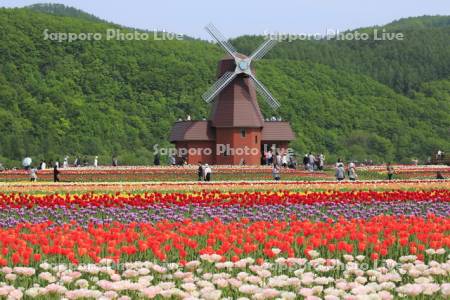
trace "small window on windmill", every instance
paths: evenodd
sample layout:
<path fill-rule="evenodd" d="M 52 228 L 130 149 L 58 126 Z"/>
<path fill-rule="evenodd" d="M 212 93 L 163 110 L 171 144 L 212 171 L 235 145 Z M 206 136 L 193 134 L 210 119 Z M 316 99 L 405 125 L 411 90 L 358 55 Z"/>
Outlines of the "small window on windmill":
<path fill-rule="evenodd" d="M 241 137 L 245 138 L 246 136 L 246 130 L 245 129 L 241 129 L 240 134 L 241 132 Z"/>
<path fill-rule="evenodd" d="M 258 137 L 259 136 L 255 135 L 255 144 L 259 143 L 258 142 Z"/>

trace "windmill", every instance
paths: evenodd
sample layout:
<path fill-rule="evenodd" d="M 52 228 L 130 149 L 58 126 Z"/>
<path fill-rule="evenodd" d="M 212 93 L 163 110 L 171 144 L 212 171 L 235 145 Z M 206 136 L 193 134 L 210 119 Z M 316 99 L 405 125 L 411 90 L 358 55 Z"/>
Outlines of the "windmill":
<path fill-rule="evenodd" d="M 238 76 L 242 74 L 251 78 L 257 91 L 273 109 L 277 109 L 280 105 L 279 103 L 262 83 L 256 78 L 251 66 L 253 61 L 256 61 L 264 57 L 270 49 L 274 47 L 277 41 L 269 38 L 256 49 L 250 56 L 246 56 L 239 54 L 231 44 L 220 32 L 213 24 L 210 24 L 205 27 L 206 30 L 229 55 L 234 59 L 235 65 L 234 71 L 227 71 L 203 94 L 202 98 L 208 103 L 212 102 L 221 91 L 231 83 Z"/>
<path fill-rule="evenodd" d="M 265 148 L 273 146 L 280 151 L 286 151 L 290 141 L 294 140 L 295 136 L 288 122 L 276 121 L 265 121 L 259 107 L 257 99 L 258 92 L 273 109 L 277 109 L 280 105 L 263 84 L 256 78 L 252 63 L 260 59 L 276 44 L 276 40 L 268 39 L 248 57 L 238 52 L 213 25 L 209 24 L 205 28 L 225 51 L 227 55 L 219 61 L 218 68 L 217 81 L 204 93 L 203 98 L 207 103 L 212 103 L 211 113 L 208 120 L 188 120 L 176 122 L 171 130 L 170 142 L 174 143 L 177 149 L 189 154 L 181 160 L 193 165 L 198 161 L 221 165 L 236 165 L 240 164 L 253 165 L 259 165 Z M 211 151 L 198 153 L 197 149 L 214 149 Z"/>

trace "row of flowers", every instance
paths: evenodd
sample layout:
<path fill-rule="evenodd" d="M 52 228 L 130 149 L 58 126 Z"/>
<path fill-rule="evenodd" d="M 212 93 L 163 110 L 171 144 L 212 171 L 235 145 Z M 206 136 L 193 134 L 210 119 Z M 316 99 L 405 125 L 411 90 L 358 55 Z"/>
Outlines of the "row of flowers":
<path fill-rule="evenodd" d="M 266 191 L 244 192 L 233 192 L 207 191 L 187 193 L 176 192 L 171 193 L 148 192 L 141 194 L 97 194 L 93 193 L 77 194 L 52 194 L 38 195 L 17 193 L 5 194 L 0 194 L 0 208 L 19 208 L 23 207 L 30 208 L 35 206 L 44 207 L 84 207 L 88 206 L 109 207 L 123 207 L 127 206 L 148 207 L 153 205 L 166 206 L 205 206 L 209 207 L 220 206 L 236 206 L 240 207 L 253 206 L 269 206 L 278 205 L 285 206 L 300 205 L 323 204 L 368 204 L 386 202 L 394 202 L 425 201 L 430 202 L 439 201 L 450 205 L 450 189 L 419 191 L 412 190 L 376 191 L 349 191 L 305 192 L 294 192 L 286 190 L 281 190 L 277 192 Z"/>
<path fill-rule="evenodd" d="M 449 201 L 421 200 L 419 201 L 375 201 L 371 203 L 343 203 L 335 202 L 308 204 L 296 204 L 286 205 L 282 204 L 250 206 L 232 205 L 222 206 L 188 205 L 180 206 L 176 205 L 172 206 L 158 204 L 148 205 L 144 208 L 130 205 L 103 207 L 105 206 L 86 206 L 70 205 L 51 207 L 42 207 L 36 206 L 29 208 L 23 206 L 19 208 L 8 208 L 0 209 L 0 227 L 4 228 L 17 226 L 22 223 L 38 224 L 50 220 L 55 224 L 61 226 L 73 220 L 82 227 L 87 227 L 89 223 L 98 224 L 105 224 L 116 222 L 126 224 L 134 222 L 139 223 L 155 223 L 167 220 L 182 221 L 187 218 L 197 221 L 209 221 L 216 218 L 226 223 L 235 221 L 244 218 L 252 222 L 265 221 L 289 221 L 294 218 L 298 220 L 308 220 L 325 221 L 329 219 L 336 220 L 340 218 L 350 219 L 354 218 L 365 220 L 381 215 L 387 215 L 400 217 L 407 216 L 427 217 L 431 215 L 446 217 L 450 214 L 450 205 Z"/>
<path fill-rule="evenodd" d="M 23 223 L 11 228 L 0 228 L 0 266 L 34 265 L 44 259 L 50 262 L 70 262 L 74 264 L 93 262 L 98 262 L 103 258 L 109 257 L 116 262 L 123 262 L 139 260 L 153 260 L 175 262 L 182 264 L 202 254 L 221 254 L 224 260 L 236 261 L 243 257 L 251 256 L 257 259 L 270 259 L 278 255 L 285 257 L 311 257 L 310 250 L 314 250 L 322 257 L 332 259 L 339 258 L 346 254 L 353 255 L 364 255 L 373 260 L 381 258 L 399 259 L 401 255 L 415 255 L 422 261 L 433 259 L 427 256 L 426 249 L 448 249 L 450 245 L 448 230 L 450 226 L 450 218 L 429 215 L 426 219 L 413 216 L 407 217 L 379 216 L 365 220 L 340 218 L 336 221 L 329 220 L 324 222 L 292 219 L 288 221 L 268 221 L 252 222 L 247 219 L 226 223 L 216 219 L 206 222 L 195 222 L 187 219 L 180 222 L 162 221 L 154 224 L 146 223 L 134 223 L 124 224 L 117 222 L 105 224 L 90 224 L 86 227 L 81 227 L 75 221 L 59 226 L 50 221 L 38 224 Z M 275 247 L 280 251 L 272 251 Z"/>
<path fill-rule="evenodd" d="M 377 299 L 390 300 L 398 296 L 420 297 L 448 299 L 450 295 L 450 283 L 446 282 L 450 269 L 450 263 L 444 262 L 447 252 L 443 249 L 427 249 L 427 255 L 431 258 L 429 262 L 420 261 L 416 255 L 399 256 L 398 260 L 388 259 L 369 265 L 364 262 L 368 259 L 363 255 L 345 255 L 340 259 L 329 259 L 321 257 L 315 250 L 308 251 L 309 259 L 294 257 L 287 258 L 275 256 L 273 261 L 265 261 L 251 257 L 229 260 L 218 254 L 209 255 L 205 253 L 186 263 L 162 263 L 145 260 L 115 265 L 111 259 L 101 259 L 97 264 L 73 265 L 60 263 L 54 264 L 43 262 L 34 267 L 4 267 L 0 269 L 0 277 L 6 281 L 0 288 L 0 296 L 10 299 L 21 299 L 24 295 L 30 298 L 63 297 L 67 299 L 119 299 L 117 300 L 165 298 L 204 299 L 210 300 L 225 299 L 282 299 L 291 300 L 301 298 L 312 300 L 320 299 L 331 300 L 344 299 L 348 300 L 367 299 Z M 280 249 L 272 247 L 271 252 L 279 253 Z"/>
<path fill-rule="evenodd" d="M 0 191 L 5 192 L 27 193 L 34 192 L 48 193 L 55 192 L 66 192 L 70 193 L 84 191 L 132 192 L 143 191 L 157 191 L 161 192 L 178 191 L 196 191 L 209 190 L 232 191 L 278 190 L 387 190 L 410 189 L 422 190 L 439 189 L 450 189 L 450 180 L 395 180 L 391 181 L 383 180 L 357 181 L 344 181 L 340 182 L 332 181 L 280 181 L 276 182 L 272 180 L 270 181 L 235 181 L 231 182 L 225 181 L 220 182 L 216 181 L 210 182 L 104 182 L 59 182 L 55 183 L 45 182 L 31 183 L 33 182 L 0 182 Z"/>

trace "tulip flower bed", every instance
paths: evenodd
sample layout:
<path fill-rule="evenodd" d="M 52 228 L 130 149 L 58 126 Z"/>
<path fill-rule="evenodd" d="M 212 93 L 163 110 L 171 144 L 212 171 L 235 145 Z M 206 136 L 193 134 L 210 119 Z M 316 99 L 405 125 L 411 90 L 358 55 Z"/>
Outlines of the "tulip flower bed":
<path fill-rule="evenodd" d="M 166 181 L 191 181 L 197 179 L 197 166 L 169 167 L 157 166 L 159 167 L 132 167 L 122 166 L 120 167 L 104 167 L 92 168 L 94 167 L 64 168 L 60 168 L 60 180 L 67 182 L 126 182 L 155 181 L 159 182 Z M 219 181 L 272 180 L 271 166 L 213 166 L 213 180 Z M 395 179 L 434 179 L 438 170 L 446 178 L 450 177 L 450 166 L 420 166 L 394 165 L 395 175 Z M 325 172 L 321 171 L 308 172 L 302 169 L 291 169 L 283 168 L 281 172 L 281 176 L 283 180 L 291 180 L 295 181 L 304 180 L 327 180 L 334 179 L 334 166 L 329 166 Z M 387 177 L 385 164 L 377 166 L 373 166 L 357 167 L 360 179 L 384 179 Z M 0 173 L 0 181 L 22 181 L 28 179 L 28 173 L 24 170 L 9 170 Z M 47 169 L 38 171 L 38 181 L 53 181 L 53 169 Z"/>
<path fill-rule="evenodd" d="M 285 183 L 278 183 L 264 191 L 249 191 L 250 183 L 213 183 L 208 191 L 205 184 L 190 192 L 163 191 L 170 183 L 155 185 L 157 191 L 134 194 L 120 193 L 105 194 L 99 193 L 38 194 L 16 193 L 0 194 L 0 298 L 13 299 L 143 299 L 147 298 L 226 299 L 392 299 L 396 297 L 447 299 L 450 295 L 450 190 L 447 182 L 413 182 L 367 183 L 368 187 L 384 185 L 392 190 L 382 191 L 356 189 L 348 191 L 328 189 L 334 185 L 350 187 L 364 186 L 364 183 L 295 183 L 324 189 L 317 192 L 283 189 Z M 416 189 L 395 189 L 409 183 Z M 23 185 L 25 189 L 37 185 Z M 225 192 L 225 186 L 233 188 Z"/>
<path fill-rule="evenodd" d="M 67 182 L 111 182 L 120 181 L 124 182 L 153 181 L 191 181 L 197 179 L 197 166 L 186 166 L 182 167 L 104 167 L 94 168 L 90 167 L 68 168 L 60 168 L 60 180 Z M 214 180 L 224 181 L 239 180 L 272 180 L 271 166 L 261 166 L 257 167 L 249 166 L 213 166 Z M 284 180 L 308 180 L 329 179 L 333 178 L 334 174 L 323 172 L 310 172 L 299 169 L 290 169 L 284 168 L 282 172 Z M 0 181 L 22 181 L 28 179 L 28 173 L 24 170 L 9 170 L 0 173 Z M 38 170 L 38 175 L 39 181 L 53 181 L 53 169 Z"/>
<path fill-rule="evenodd" d="M 196 221 L 208 222 L 213 219 L 229 222 L 243 218 L 253 221 L 288 221 L 292 219 L 324 221 L 330 219 L 337 220 L 341 217 L 347 219 L 356 218 L 364 220 L 381 215 L 404 216 L 420 216 L 424 218 L 431 214 L 443 217 L 450 215 L 450 190 L 438 190 L 434 191 L 403 191 L 375 192 L 369 191 L 300 193 L 287 191 L 274 193 L 270 192 L 237 193 L 207 192 L 184 194 L 186 193 L 149 193 L 142 195 L 98 195 L 92 194 L 59 196 L 55 195 L 35 196 L 18 194 L 0 195 L 0 227 L 5 228 L 27 223 L 38 224 L 49 220 L 58 226 L 72 222 L 85 227 L 91 224 L 105 224 L 115 222 L 126 224 L 131 222 L 142 223 L 155 223 L 167 220 L 182 221 L 187 218 Z"/>
<path fill-rule="evenodd" d="M 105 192 L 128 192 L 132 193 L 149 192 L 168 192 L 172 191 L 183 192 L 196 192 L 205 190 L 212 191 L 216 190 L 225 191 L 244 191 L 279 190 L 312 191 L 347 190 L 431 190 L 450 189 L 450 180 L 403 180 L 385 181 L 379 180 L 361 181 L 344 181 L 340 182 L 334 181 L 272 181 L 224 181 L 220 182 L 216 181 L 210 182 L 134 182 L 75 182 L 71 183 L 61 182 L 40 182 L 36 183 L 26 182 L 0 182 L 0 191 L 4 192 L 25 193 L 43 193 L 45 194 L 58 192 L 63 193 L 84 193 L 92 191 Z"/>
<path fill-rule="evenodd" d="M 85 229 L 73 223 L 60 226 L 49 222 L 38 224 L 24 224 L 0 231 L 2 250 L 0 280 L 5 282 L 0 288 L 0 294 L 18 300 L 24 294 L 29 297 L 63 296 L 68 299 L 87 298 L 122 299 L 164 297 L 213 299 L 246 297 L 260 299 L 275 298 L 294 299 L 301 295 L 313 299 L 341 299 L 391 299 L 396 295 L 421 296 L 446 299 L 450 293 L 448 251 L 450 244 L 448 235 L 449 219 L 431 216 L 427 218 L 380 216 L 363 221 L 341 219 L 337 222 L 288 221 L 254 222 L 244 219 L 237 222 L 223 223 L 218 220 L 203 222 L 184 221 L 176 222 L 141 223 L 97 225 L 91 224 Z"/>

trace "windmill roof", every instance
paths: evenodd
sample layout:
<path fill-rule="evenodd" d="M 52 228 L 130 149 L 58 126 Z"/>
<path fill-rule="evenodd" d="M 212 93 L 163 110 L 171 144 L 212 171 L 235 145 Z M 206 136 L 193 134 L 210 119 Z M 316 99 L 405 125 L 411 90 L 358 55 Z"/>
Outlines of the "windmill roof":
<path fill-rule="evenodd" d="M 174 124 L 169 138 L 170 142 L 179 141 L 215 141 L 215 133 L 213 129 L 209 125 L 209 121 L 179 121 Z"/>
<path fill-rule="evenodd" d="M 170 142 L 185 141 L 215 141 L 215 131 L 210 122 L 208 121 L 178 121 L 173 125 L 170 137 Z M 262 130 L 262 141 L 291 141 L 295 139 L 295 136 L 288 122 L 274 121 L 268 121 L 264 123 Z"/>
<path fill-rule="evenodd" d="M 262 138 L 261 136 L 262 141 L 291 141 L 295 139 L 295 135 L 289 123 L 282 121 L 266 121 L 263 128 L 262 133 Z"/>

